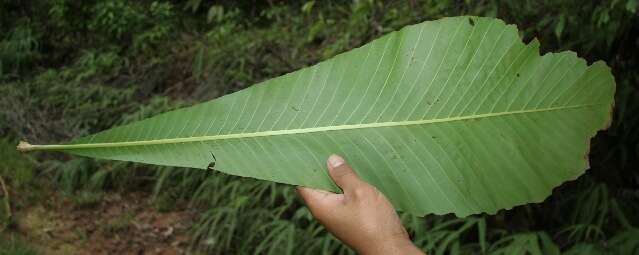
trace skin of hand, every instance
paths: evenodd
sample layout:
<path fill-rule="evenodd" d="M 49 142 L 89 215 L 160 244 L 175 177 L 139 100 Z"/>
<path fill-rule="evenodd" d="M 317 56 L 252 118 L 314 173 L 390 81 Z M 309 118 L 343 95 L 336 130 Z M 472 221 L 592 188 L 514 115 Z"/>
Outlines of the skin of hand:
<path fill-rule="evenodd" d="M 303 187 L 298 187 L 298 192 L 306 203 L 314 217 L 332 234 L 360 254 L 370 255 L 381 254 L 425 254 L 414 246 L 409 237 L 392 205 L 383 194 L 373 186 L 360 179 L 342 157 L 332 154 L 327 161 L 329 174 L 336 184 L 343 190 L 343 195 L 330 192 Z"/>

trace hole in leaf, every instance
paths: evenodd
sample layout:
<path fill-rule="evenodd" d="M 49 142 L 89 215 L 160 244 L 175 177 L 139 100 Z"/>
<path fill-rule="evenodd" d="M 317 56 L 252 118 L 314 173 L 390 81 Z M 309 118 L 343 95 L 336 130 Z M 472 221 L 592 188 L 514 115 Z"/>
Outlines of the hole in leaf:
<path fill-rule="evenodd" d="M 217 160 L 214 154 L 213 153 L 212 151 L 211 154 L 213 161 L 209 164 L 207 168 L 211 170 L 213 170 L 218 171 L 215 168 L 215 167 Z"/>

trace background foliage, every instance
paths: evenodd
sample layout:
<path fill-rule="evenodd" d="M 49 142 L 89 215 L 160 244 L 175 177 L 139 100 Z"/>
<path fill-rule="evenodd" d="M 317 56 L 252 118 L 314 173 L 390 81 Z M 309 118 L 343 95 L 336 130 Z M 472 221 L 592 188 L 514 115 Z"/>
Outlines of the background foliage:
<path fill-rule="evenodd" d="M 639 29 L 638 0 L 562 1 L 438 0 L 385 1 L 366 0 L 344 1 L 139 1 L 105 0 L 74 1 L 64 0 L 34 1 L 0 0 L 0 137 L 0 174 L 6 181 L 16 209 L 36 203 L 51 190 L 83 201 L 100 198 L 102 192 L 147 191 L 157 209 L 171 211 L 175 202 L 186 202 L 196 215 L 196 223 L 191 230 L 193 252 L 220 254 L 352 254 L 349 250 L 316 223 L 290 186 L 224 175 L 207 171 L 171 168 L 107 161 L 97 161 L 51 153 L 20 155 L 13 151 L 19 138 L 39 143 L 58 142 L 150 116 L 157 113 L 214 98 L 323 60 L 406 25 L 447 16 L 470 15 L 498 17 L 518 26 L 526 42 L 535 37 L 541 41 L 542 52 L 572 50 L 591 62 L 602 58 L 611 66 L 617 82 L 616 105 L 612 127 L 592 140 L 591 167 L 583 177 L 559 187 L 544 203 L 521 206 L 493 215 L 479 215 L 458 219 L 450 215 L 418 217 L 401 216 L 416 244 L 432 254 L 639 254 L 639 124 L 639 72 Z M 15 250 L 15 254 L 34 253 L 11 238 L 0 241 L 0 250 Z M 11 228 L 11 218 L 1 209 L 1 229 Z"/>

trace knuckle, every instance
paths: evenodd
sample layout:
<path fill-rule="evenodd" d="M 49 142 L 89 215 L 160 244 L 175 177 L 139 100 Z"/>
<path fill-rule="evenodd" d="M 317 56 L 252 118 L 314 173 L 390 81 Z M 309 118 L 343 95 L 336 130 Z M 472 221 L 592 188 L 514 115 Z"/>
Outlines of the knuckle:
<path fill-rule="evenodd" d="M 336 178 L 346 178 L 355 174 L 349 169 L 338 169 L 334 174 Z"/>
<path fill-rule="evenodd" d="M 361 186 L 354 189 L 353 192 L 357 198 L 358 197 L 361 198 L 369 196 L 373 190 L 370 189 L 370 187 L 365 186 Z"/>

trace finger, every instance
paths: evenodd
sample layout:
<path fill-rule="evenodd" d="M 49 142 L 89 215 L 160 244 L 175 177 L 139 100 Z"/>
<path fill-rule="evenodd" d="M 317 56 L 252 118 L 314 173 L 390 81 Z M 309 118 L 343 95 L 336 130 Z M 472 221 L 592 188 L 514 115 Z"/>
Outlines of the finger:
<path fill-rule="evenodd" d="M 307 204 L 316 204 L 318 200 L 319 201 L 324 199 L 328 196 L 336 193 L 333 193 L 326 191 L 309 188 L 300 186 L 298 186 L 297 189 L 298 194 L 302 197 Z"/>
<path fill-rule="evenodd" d="M 334 154 L 328 157 L 327 163 L 329 171 L 330 176 L 339 187 L 346 193 L 354 190 L 365 183 L 363 182 L 346 162 L 343 158 Z"/>
<path fill-rule="evenodd" d="M 342 200 L 342 194 L 336 194 L 331 192 L 304 187 L 298 186 L 297 191 L 304 201 L 309 208 L 314 214 L 320 211 L 324 208 L 329 210 L 334 207 Z"/>

